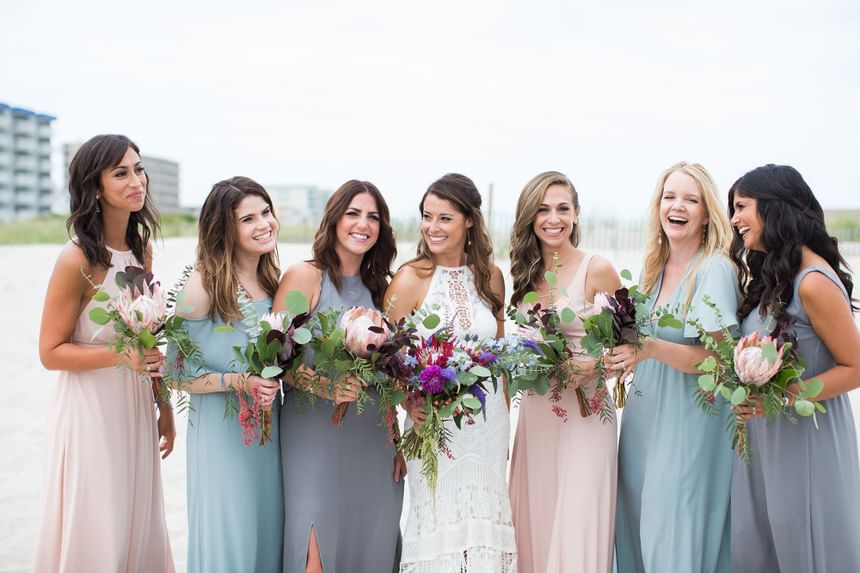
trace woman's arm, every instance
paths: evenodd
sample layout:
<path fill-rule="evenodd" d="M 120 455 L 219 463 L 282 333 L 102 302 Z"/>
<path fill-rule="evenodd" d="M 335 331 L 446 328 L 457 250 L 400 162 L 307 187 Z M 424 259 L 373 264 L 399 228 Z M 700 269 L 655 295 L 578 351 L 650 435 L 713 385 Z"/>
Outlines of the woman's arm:
<path fill-rule="evenodd" d="M 827 348 L 836 363 L 832 368 L 814 377 L 823 381 L 823 389 L 815 399 L 819 401 L 839 395 L 860 387 L 860 336 L 849 303 L 837 285 L 824 274 L 817 272 L 810 272 L 801 281 L 798 290 L 801 304 L 808 315 L 814 331 Z"/>
<path fill-rule="evenodd" d="M 39 348 L 40 359 L 44 367 L 49 370 L 79 371 L 113 367 L 121 362 L 138 372 L 146 372 L 148 365 L 153 371 L 161 367 L 160 353 L 156 348 L 141 354 L 130 348 L 122 357 L 105 345 L 79 345 L 71 341 L 82 307 L 82 301 L 92 293 L 92 286 L 83 274 L 92 272 L 81 249 L 73 243 L 68 243 L 61 252 L 48 283 L 40 329 Z"/>
<path fill-rule="evenodd" d="M 504 279 L 501 271 L 497 265 L 493 265 L 490 284 L 491 291 L 497 296 L 499 300 L 505 301 L 505 290 Z M 505 336 L 505 317 L 504 307 L 495 314 L 497 325 L 496 338 L 501 338 Z M 511 398 L 507 390 L 508 383 L 507 379 L 502 379 L 502 386 L 507 407 L 510 411 L 511 403 Z"/>

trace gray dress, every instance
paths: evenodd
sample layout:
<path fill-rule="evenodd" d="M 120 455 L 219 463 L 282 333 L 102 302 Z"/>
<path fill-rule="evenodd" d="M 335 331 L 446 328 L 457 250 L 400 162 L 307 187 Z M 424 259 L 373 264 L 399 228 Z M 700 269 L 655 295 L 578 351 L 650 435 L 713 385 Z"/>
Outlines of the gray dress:
<path fill-rule="evenodd" d="M 315 528 L 323 567 L 326 573 L 389 573 L 398 569 L 400 557 L 400 536 L 399 521 L 402 507 L 403 481 L 393 482 L 393 463 L 396 451 L 389 438 L 376 402 L 367 403 L 362 414 L 358 416 L 354 404 L 350 407 L 341 427 L 332 426 L 333 402 L 318 398 L 311 407 L 299 391 L 288 391 L 280 420 L 285 516 L 283 569 L 285 573 L 304 572 L 306 564 L 310 531 Z M 314 312 L 340 306 L 347 308 L 354 306 L 374 307 L 370 293 L 359 277 L 344 277 L 340 294 L 324 272 L 319 301 Z M 374 402 L 377 397 L 374 391 L 368 390 Z"/>
<path fill-rule="evenodd" d="M 848 396 L 844 394 L 822 401 L 828 413 L 818 415 L 818 431 L 810 418 L 798 418 L 797 425 L 782 417 L 770 423 L 762 418 L 752 419 L 748 425 L 748 436 L 753 449 L 751 465 L 735 459 L 732 492 L 732 566 L 735 573 L 771 572 L 790 573 L 847 573 L 860 571 L 860 465 L 854 420 Z M 800 271 L 794 280 L 794 296 L 785 311 L 796 319 L 795 328 L 799 353 L 806 361 L 805 379 L 821 374 L 834 366 L 834 361 L 827 348 L 816 334 L 801 304 L 798 289 L 801 279 L 810 272 L 819 272 L 833 280 L 845 294 L 842 284 L 830 267 L 814 265 Z M 767 335 L 772 329 L 774 321 L 761 318 L 756 309 L 743 320 L 742 330 L 745 335 L 756 330 Z"/>

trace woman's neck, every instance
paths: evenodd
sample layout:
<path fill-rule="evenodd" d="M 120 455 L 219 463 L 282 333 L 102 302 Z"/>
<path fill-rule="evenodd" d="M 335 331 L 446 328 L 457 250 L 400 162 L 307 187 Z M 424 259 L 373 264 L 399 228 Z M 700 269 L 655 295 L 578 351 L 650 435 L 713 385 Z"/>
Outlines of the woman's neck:
<path fill-rule="evenodd" d="M 105 244 L 113 249 L 123 251 L 129 248 L 126 237 L 130 218 L 130 212 L 114 211 L 105 209 L 102 214 L 103 233 Z"/>

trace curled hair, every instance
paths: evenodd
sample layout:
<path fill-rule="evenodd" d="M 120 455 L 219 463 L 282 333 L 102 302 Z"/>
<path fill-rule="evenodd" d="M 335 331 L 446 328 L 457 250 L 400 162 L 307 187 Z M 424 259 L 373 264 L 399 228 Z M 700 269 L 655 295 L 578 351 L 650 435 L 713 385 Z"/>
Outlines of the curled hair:
<path fill-rule="evenodd" d="M 730 215 L 734 217 L 734 200 L 736 196 L 756 199 L 757 213 L 762 223 L 761 242 L 765 252 L 747 250 L 739 233 L 735 230 L 729 255 L 739 268 L 739 285 L 744 296 L 737 313 L 741 320 L 758 306 L 763 317 L 770 311 L 778 318 L 793 299 L 793 281 L 800 269 L 802 260 L 802 249 L 805 245 L 825 260 L 837 274 L 851 301 L 852 310 L 856 311 L 857 307 L 852 296 L 853 284 L 846 261 L 839 252 L 836 238 L 829 235 L 826 229 L 823 211 L 813 192 L 797 170 L 789 166 L 768 164 L 750 171 L 735 182 L 728 193 Z"/>
<path fill-rule="evenodd" d="M 694 292 L 697 273 L 702 264 L 712 256 L 727 254 L 731 240 L 731 225 L 718 196 L 716 184 L 708 171 L 701 165 L 697 163 L 678 162 L 665 170 L 659 176 L 649 209 L 646 243 L 646 252 L 641 286 L 643 292 L 658 295 L 653 291 L 669 257 L 670 249 L 668 240 L 663 230 L 660 215 L 660 207 L 665 184 L 670 175 L 676 172 L 685 173 L 695 180 L 700 191 L 708 219 L 701 248 L 702 254 L 693 264 L 689 270 L 686 285 L 686 293 L 685 306 L 691 302 Z"/>
<path fill-rule="evenodd" d="M 198 223 L 199 231 L 197 251 L 196 268 L 200 272 L 203 286 L 211 301 L 208 316 L 213 321 L 219 318 L 226 322 L 242 319 L 237 297 L 238 288 L 240 284 L 235 263 L 238 219 L 235 211 L 243 199 L 249 196 L 257 196 L 263 199 L 274 213 L 273 201 L 263 186 L 248 177 L 237 176 L 217 183 L 213 186 L 202 207 Z M 277 246 L 274 251 L 262 255 L 257 265 L 257 277 L 260 285 L 269 296 L 274 296 L 278 286 L 279 272 Z"/>
<path fill-rule="evenodd" d="M 105 245 L 104 226 L 98 203 L 98 195 L 103 191 L 101 178 L 104 171 L 118 166 L 130 147 L 140 156 L 139 147 L 125 135 L 105 134 L 92 137 L 77 150 L 69 166 L 70 215 L 65 223 L 70 238 L 74 237 L 91 266 L 110 267 L 111 256 Z M 159 216 L 154 201 L 149 192 L 149 179 L 147 175 L 145 186 L 145 199 L 142 209 L 130 214 L 125 236 L 126 242 L 137 260 L 142 264 L 146 264 L 146 250 L 150 237 L 156 236 L 160 231 Z"/>
<path fill-rule="evenodd" d="M 337 224 L 346 212 L 355 196 L 362 193 L 369 193 L 375 201 L 379 215 L 379 233 L 376 243 L 364 254 L 360 267 L 361 280 L 370 292 L 373 302 L 377 308 L 382 308 L 385 290 L 392 275 L 391 266 L 397 254 L 393 230 L 391 226 L 389 209 L 381 193 L 376 186 L 367 181 L 349 180 L 338 188 L 327 201 L 321 223 L 316 233 L 312 248 L 313 256 L 311 263 L 326 273 L 339 293 L 343 284 L 343 277 L 340 260 L 336 248 L 338 243 L 337 232 Z"/>
<path fill-rule="evenodd" d="M 535 289 L 541 277 L 542 261 L 540 242 L 532 227 L 548 187 L 555 185 L 563 185 L 570 191 L 573 209 L 578 214 L 580 207 L 578 194 L 574 186 L 564 174 L 556 171 L 547 171 L 534 176 L 524 187 L 517 203 L 515 222 L 511 235 L 511 274 L 513 286 L 511 305 L 516 306 L 528 292 Z M 580 238 L 580 230 L 578 225 L 574 224 L 569 240 L 574 247 L 578 246 Z"/>
<path fill-rule="evenodd" d="M 425 198 L 431 194 L 452 204 L 456 210 L 473 223 L 467 230 L 467 241 L 465 247 L 466 262 L 472 267 L 477 292 L 479 296 L 492 310 L 494 314 L 502 311 L 504 302 L 491 290 L 493 255 L 492 245 L 481 210 L 482 198 L 472 179 L 460 174 L 451 173 L 445 175 L 430 185 L 419 203 L 419 212 L 423 218 Z M 436 265 L 429 247 L 422 232 L 417 247 L 417 256 L 404 264 L 428 263 L 431 273 Z"/>

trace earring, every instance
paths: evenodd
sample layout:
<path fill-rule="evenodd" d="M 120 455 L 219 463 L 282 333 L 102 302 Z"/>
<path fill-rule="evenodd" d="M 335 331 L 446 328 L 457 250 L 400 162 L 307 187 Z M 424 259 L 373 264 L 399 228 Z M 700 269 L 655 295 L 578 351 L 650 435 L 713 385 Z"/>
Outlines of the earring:
<path fill-rule="evenodd" d="M 100 212 L 100 205 L 98 202 L 100 198 L 100 197 L 98 194 L 96 198 L 97 199 L 96 212 L 98 215 Z"/>
<path fill-rule="evenodd" d="M 658 245 L 662 245 L 662 232 L 658 234 L 658 236 L 657 241 Z"/>

